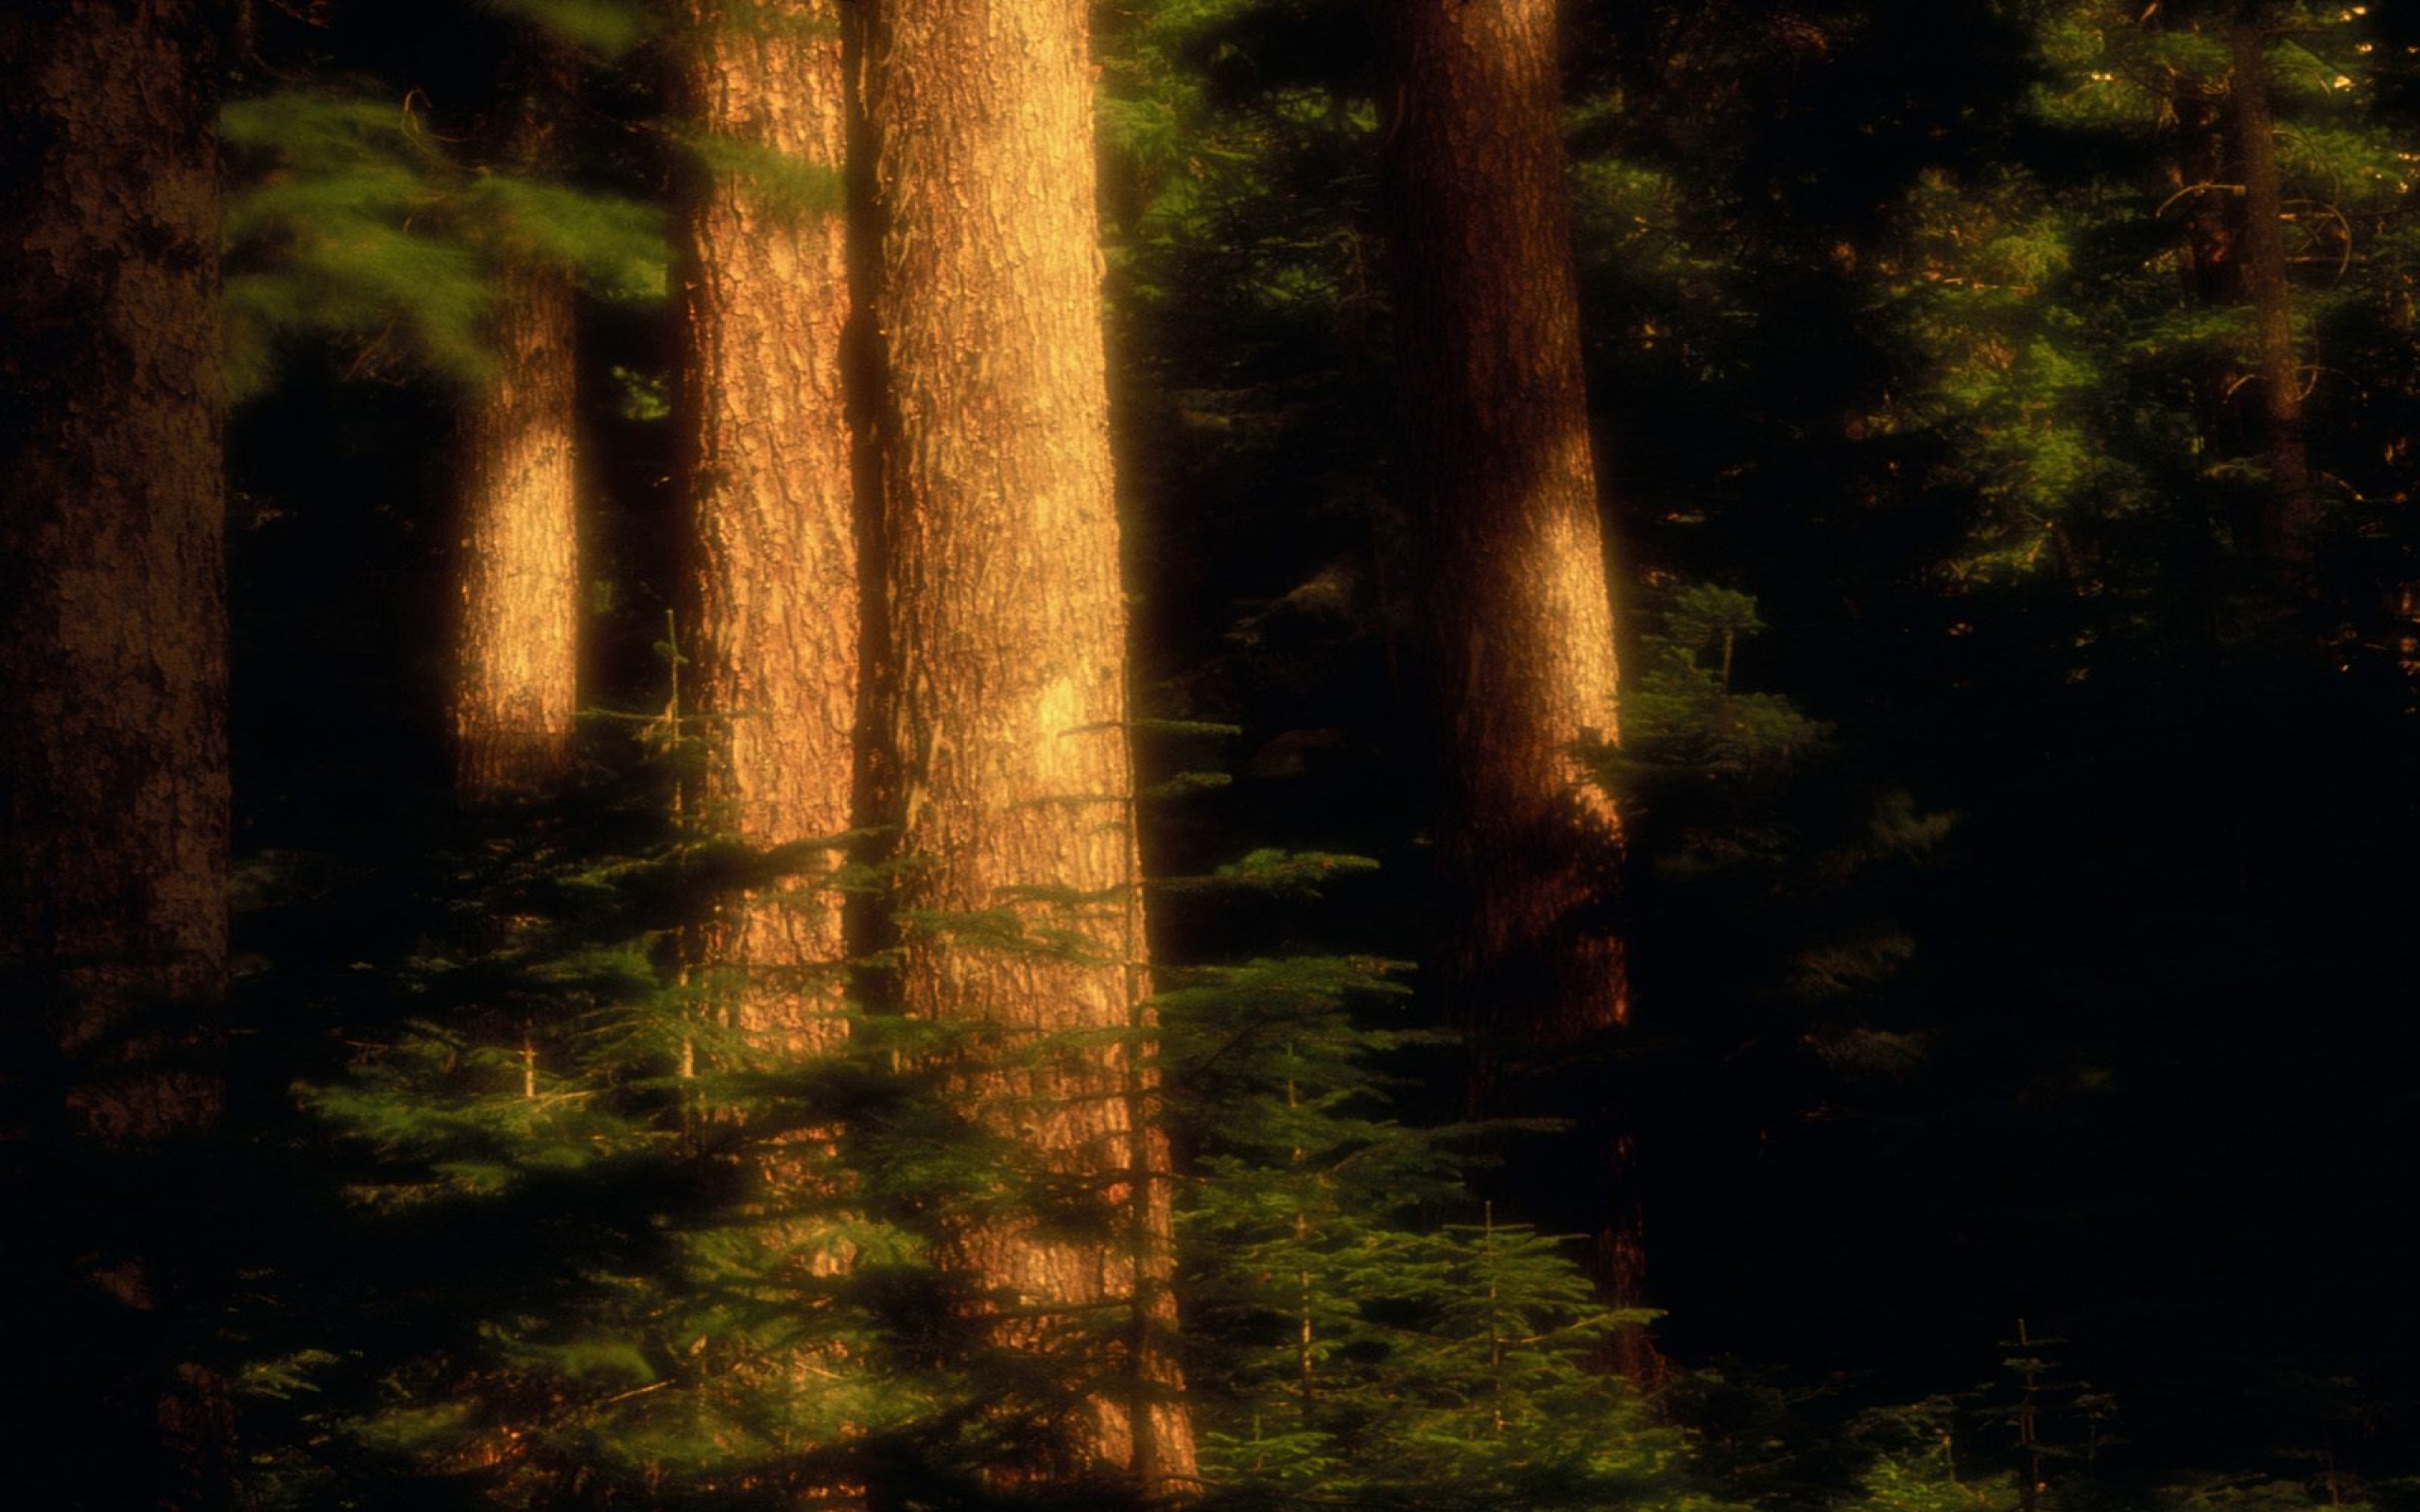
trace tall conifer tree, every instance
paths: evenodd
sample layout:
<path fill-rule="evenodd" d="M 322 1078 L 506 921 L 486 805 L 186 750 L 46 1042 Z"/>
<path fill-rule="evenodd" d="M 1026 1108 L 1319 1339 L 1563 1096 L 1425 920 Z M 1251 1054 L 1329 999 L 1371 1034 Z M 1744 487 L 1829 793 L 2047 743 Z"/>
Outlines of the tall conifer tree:
<path fill-rule="evenodd" d="M 1616 739 L 1616 648 L 1582 362 L 1561 116 L 1554 0 L 1406 0 L 1385 11 L 1391 73 L 1388 176 L 1392 205 L 1404 424 L 1403 473 L 1421 544 L 1423 629 L 1443 734 L 1438 983 L 1479 1044 L 1473 1102 L 1490 1111 L 1537 1111 L 1510 1082 L 1628 1022 L 1626 958 L 1614 916 L 1623 841 L 1613 801 L 1590 778 L 1586 751 Z M 1636 1245 L 1631 1221 L 1614 1218 L 1604 1265 L 1621 1303 L 1634 1301 Z M 1616 1213 L 1629 1198 L 1614 1190 L 1599 1211 Z"/>
<path fill-rule="evenodd" d="M 965 1075 L 996 1127 L 1120 1214 L 1121 1232 L 1046 1231 L 1028 1218 L 993 1218 L 958 1237 L 962 1260 L 994 1297 L 995 1338 L 1039 1355 L 1122 1313 L 1119 1345 L 1075 1351 L 1069 1381 L 1088 1400 L 1079 1463 L 1125 1468 L 1148 1489 L 1180 1486 L 1194 1474 L 1192 1436 L 1167 1352 L 1169 1198 L 1141 1042 L 1144 943 L 1127 724 L 1125 611 L 1108 422 L 1087 8 L 1081 1 L 889 0 L 875 7 L 865 59 L 880 244 L 880 326 L 888 374 L 883 499 L 891 653 L 886 736 L 902 850 L 921 864 L 904 888 L 907 909 L 1022 932 L 1025 948 L 1002 947 L 952 921 L 909 932 L 902 986 L 908 1010 L 969 1029 L 1001 1057 Z M 1088 1030 L 1100 1038 L 1042 1050 L 1041 1040 Z"/>
<path fill-rule="evenodd" d="M 692 643 L 700 713 L 713 725 L 708 793 L 715 818 L 755 845 L 774 846 L 837 834 L 851 827 L 859 671 L 859 603 L 853 429 L 843 382 L 843 335 L 852 314 L 845 220 L 837 208 L 848 118 L 837 3 L 804 0 L 759 6 L 694 0 L 684 55 L 689 113 L 708 146 L 681 217 L 683 354 L 680 410 L 694 546 Z M 759 973 L 739 996 L 740 1027 L 797 1051 L 822 1041 L 831 1023 L 829 997 L 799 973 L 833 968 L 843 953 L 836 902 L 757 901 L 723 923 L 709 963 Z"/>
<path fill-rule="evenodd" d="M 219 1118 L 221 1089 L 202 1050 L 227 966 L 229 785 L 227 758 L 217 142 L 208 68 L 211 7 L 173 0 L 132 7 L 95 0 L 49 0 L 0 15 L 0 293 L 10 317 L 0 352 L 0 699 L 9 713 L 0 740 L 0 965 L 13 1026 L 0 1102 L 8 1110 L 9 1334 L 42 1376 L 9 1415 L 36 1447 L 11 1457 L 17 1495 L 43 1506 L 127 1508 L 208 1506 L 224 1491 L 224 1396 L 196 1354 L 203 1324 L 187 1251 L 210 1222 L 167 1157 Z"/>
<path fill-rule="evenodd" d="M 847 232 L 838 196 L 848 126 L 838 0 L 690 0 L 682 45 L 683 109 L 699 140 L 698 167 L 679 210 L 682 362 L 677 404 L 691 547 L 686 645 L 706 752 L 703 821 L 762 849 L 834 836 L 852 827 L 860 668 L 855 439 L 844 379 L 844 335 L 852 318 Z M 843 926 L 838 895 L 813 885 L 830 858 L 814 854 L 792 861 L 785 885 L 730 896 L 696 945 L 712 1011 L 757 1065 L 781 1068 L 838 1045 Z M 773 1208 L 809 1196 L 815 1180 L 795 1139 L 764 1145 L 754 1172 Z M 785 1227 L 769 1234 L 782 1278 L 837 1269 L 845 1258 Z M 753 1377 L 768 1362 L 742 1359 L 734 1366 Z"/>

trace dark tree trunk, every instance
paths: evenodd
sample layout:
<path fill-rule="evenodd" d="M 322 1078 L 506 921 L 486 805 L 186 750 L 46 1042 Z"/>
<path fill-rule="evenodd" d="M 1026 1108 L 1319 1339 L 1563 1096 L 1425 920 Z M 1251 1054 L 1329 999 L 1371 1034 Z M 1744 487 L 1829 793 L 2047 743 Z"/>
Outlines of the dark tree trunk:
<path fill-rule="evenodd" d="M 1072 1031 L 1142 1031 L 1145 953 L 1127 730 L 1125 614 L 1105 382 L 1087 7 L 1080 0 L 890 0 L 876 6 L 865 63 L 880 251 L 879 325 L 889 374 L 884 477 L 891 662 L 887 730 L 903 851 L 926 863 L 904 885 L 907 907 L 960 914 L 1001 909 L 1029 931 L 1070 932 L 1091 942 L 1080 958 L 992 948 L 942 929 L 910 932 L 902 983 L 908 1010 L 965 1024 L 995 1051 L 969 1086 L 997 1128 L 1022 1141 L 1046 1166 L 1097 1191 L 1123 1215 L 1123 1239 L 1054 1235 L 1023 1219 L 994 1222 L 962 1235 L 963 1260 L 993 1295 L 1021 1299 L 1026 1316 L 998 1320 L 995 1337 L 1039 1354 L 1079 1339 L 1105 1309 L 1128 1319 L 1116 1342 L 1071 1345 L 1068 1385 L 1088 1400 L 1074 1449 L 1080 1467 L 1122 1467 L 1154 1491 L 1184 1486 L 1195 1472 L 1191 1432 L 1164 1335 L 1172 1326 L 1167 1153 L 1152 1130 L 1153 1091 L 1137 1043 L 1063 1050 L 1011 1070 L 1038 1038 Z"/>
<path fill-rule="evenodd" d="M 2302 369 L 2292 329 L 2292 299 L 2284 237 L 2284 212 L 2270 101 L 2271 87 L 2265 55 L 2268 34 L 2256 11 L 2238 20 L 2229 32 L 2235 135 L 2243 180 L 2242 279 L 2255 327 L 2254 373 L 2259 409 L 2258 436 L 2268 469 L 2266 494 L 2258 518 L 2257 536 L 2263 558 L 2290 579 L 2308 576 L 2315 511 L 2305 440 Z"/>
<path fill-rule="evenodd" d="M 206 8 L 182 1 L 36 0 L 0 10 L 0 290 L 10 316 L 0 353 L 0 756 L 7 828 L 0 834 L 0 969 L 14 1031 L 1 1073 L 9 1162 L 8 1332 L 26 1367 L 8 1417 L 30 1446 L 9 1456 L 12 1496 L 29 1506 L 206 1507 L 223 1497 L 228 1439 L 225 1396 L 207 1368 L 199 1248 L 211 1226 L 191 1146 L 218 1122 L 221 1096 L 209 1029 L 226 981 L 229 825 L 216 142 Z"/>
<path fill-rule="evenodd" d="M 1604 1146 L 1606 1179 L 1576 1204 L 1600 1231 L 1598 1272 L 1619 1303 L 1636 1301 L 1638 1253 L 1631 1143 L 1618 1109 L 1575 1109 L 1547 1085 L 1556 1065 L 1605 1045 L 1629 1020 L 1625 953 L 1616 917 L 1623 837 L 1612 799 L 1589 779 L 1586 753 L 1616 739 L 1616 655 L 1584 388 L 1562 135 L 1553 0 L 1407 0 L 1386 8 L 1391 111 L 1387 129 L 1404 413 L 1403 484 L 1420 539 L 1422 624 L 1443 735 L 1438 902 L 1440 949 L 1430 977 L 1475 1040 L 1472 1102 L 1480 1112 L 1580 1114 Z"/>

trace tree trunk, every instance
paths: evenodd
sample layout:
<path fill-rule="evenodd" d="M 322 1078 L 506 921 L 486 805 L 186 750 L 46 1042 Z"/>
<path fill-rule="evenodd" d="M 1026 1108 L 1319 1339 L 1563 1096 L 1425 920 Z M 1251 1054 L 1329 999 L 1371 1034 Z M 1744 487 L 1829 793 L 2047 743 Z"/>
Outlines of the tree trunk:
<path fill-rule="evenodd" d="M 1440 951 L 1431 977 L 1474 1039 L 1473 1105 L 1485 1112 L 1540 1112 L 1549 1070 L 1628 1022 L 1625 954 L 1616 917 L 1623 837 L 1612 799 L 1590 780 L 1584 753 L 1616 738 L 1616 649 L 1582 364 L 1561 125 L 1553 0 L 1406 0 L 1386 9 L 1392 103 L 1388 138 L 1405 429 L 1403 474 L 1421 546 L 1421 610 L 1443 743 L 1438 834 Z M 1634 1301 L 1636 1253 L 1627 1132 L 1607 1131 L 1608 1185 L 1583 1199 L 1601 1227 L 1600 1275 L 1622 1303 Z"/>
<path fill-rule="evenodd" d="M 836 201 L 849 122 L 837 0 L 689 0 L 682 57 L 685 116 L 709 144 L 680 207 L 682 358 L 678 407 L 692 557 L 683 639 L 707 759 L 700 794 L 704 823 L 764 850 L 838 835 L 853 826 L 860 678 L 856 455 L 843 355 L 852 309 L 846 221 Z M 839 857 L 816 851 L 787 860 L 777 885 L 724 902 L 693 951 L 712 1005 L 761 1066 L 791 1065 L 841 1043 L 845 946 L 839 898 L 815 887 Z M 830 1131 L 804 1131 L 757 1146 L 752 1173 L 772 1221 L 763 1231 L 766 1246 L 800 1283 L 844 1269 L 849 1258 L 780 1213 L 817 1193 Z M 727 1366 L 744 1383 L 812 1396 L 831 1364 L 732 1353 Z M 821 1486 L 813 1505 L 855 1504 L 855 1487 Z M 795 192 L 821 174 L 836 187 L 828 204 Z"/>
<path fill-rule="evenodd" d="M 217 1124 L 222 1097 L 208 1030 L 226 975 L 229 822 L 216 139 L 204 6 L 49 0 L 0 9 L 0 296 L 10 311 L 0 350 L 0 727 L 6 820 L 0 835 L 0 963 L 14 1037 L 5 1057 L 9 1335 L 43 1373 L 9 1416 L 35 1446 L 10 1458 L 19 1500 L 60 1507 L 199 1507 L 223 1497 L 228 1436 L 225 1394 L 200 1361 L 204 1171 L 178 1160 Z"/>
<path fill-rule="evenodd" d="M 883 473 L 892 663 L 886 724 L 902 850 L 925 863 L 902 887 L 907 908 L 961 915 L 998 910 L 1029 933 L 1068 931 L 1089 942 L 1080 954 L 1002 949 L 943 925 L 911 932 L 901 983 L 908 1010 L 968 1026 L 994 1052 L 970 1078 L 993 1125 L 1115 1206 L 1129 1232 L 1093 1240 L 1043 1231 L 1029 1220 L 994 1221 L 962 1236 L 964 1258 L 979 1281 L 1025 1316 L 996 1323 L 995 1337 L 1039 1354 L 1107 1312 L 1125 1315 L 1112 1364 L 1127 1386 L 1089 1387 L 1078 1465 L 1124 1467 L 1150 1490 L 1181 1489 L 1195 1472 L 1191 1435 L 1168 1352 L 1169 1195 L 1142 1046 L 1143 936 L 1124 669 L 1126 623 L 1107 413 L 1087 15 L 1083 0 L 892 0 L 877 6 L 865 60 L 880 252 L 880 327 L 890 379 Z M 1125 1044 L 1059 1048 L 1009 1070 L 1040 1038 L 1085 1030 L 1130 1033 Z M 1082 1347 L 1067 1361 L 1070 1382 L 1103 1378 L 1101 1350 Z"/>
<path fill-rule="evenodd" d="M 2260 408 L 2259 434 L 2268 465 L 2267 495 L 2258 519 L 2258 542 L 2264 558 L 2289 578 L 2308 576 L 2315 512 L 2305 443 L 2301 369 L 2292 330 L 2292 302 L 2284 239 L 2284 214 L 2270 101 L 2271 90 L 2265 55 L 2268 35 L 2256 11 L 2238 20 L 2229 30 L 2234 123 L 2244 182 L 2243 282 L 2255 323 L 2255 371 Z"/>
<path fill-rule="evenodd" d="M 704 174 L 683 208 L 683 338 L 682 412 L 695 559 L 690 635 L 699 701 L 713 749 L 705 790 L 711 822 L 761 848 L 837 835 L 852 828 L 859 674 L 859 600 L 854 430 L 844 383 L 843 336 L 852 310 L 845 220 L 836 205 L 801 205 L 760 174 L 727 169 Z M 759 7 L 693 0 L 686 62 L 691 123 L 705 134 L 780 160 L 794 173 L 829 172 L 838 190 L 848 120 L 836 0 L 797 0 Z M 706 964 L 738 970 L 753 979 L 732 999 L 741 1025 L 777 1052 L 801 1055 L 831 1041 L 836 967 L 845 954 L 838 900 L 747 901 L 718 925 Z"/>
<path fill-rule="evenodd" d="M 567 272 L 516 256 L 507 249 L 492 327 L 495 374 L 462 413 L 459 439 L 461 468 L 458 658 L 454 694 L 458 789 L 475 799 L 540 787 L 567 774 L 574 759 L 577 722 L 579 624 L 573 295 Z M 511 130 L 509 148 L 518 172 L 543 168 L 551 155 L 551 114 L 562 83 L 542 66 Z"/>

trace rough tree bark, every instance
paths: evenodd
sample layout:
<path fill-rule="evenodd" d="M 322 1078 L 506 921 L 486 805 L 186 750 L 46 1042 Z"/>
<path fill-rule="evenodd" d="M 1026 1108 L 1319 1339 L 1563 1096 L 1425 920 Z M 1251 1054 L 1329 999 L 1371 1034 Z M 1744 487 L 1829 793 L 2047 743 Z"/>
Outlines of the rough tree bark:
<path fill-rule="evenodd" d="M 12 1031 L 0 1095 L 7 1124 L 9 1334 L 43 1372 L 9 1418 L 36 1446 L 9 1458 L 20 1499 L 62 1507 L 199 1507 L 225 1493 L 226 1398 L 199 1358 L 206 1186 L 178 1157 L 217 1123 L 222 1099 L 207 1030 L 226 978 L 229 845 L 217 176 L 208 7 L 184 0 L 42 0 L 0 10 L 0 297 L 9 313 L 0 357 L 0 764 L 6 816 L 0 837 L 0 967 Z"/>
<path fill-rule="evenodd" d="M 683 352 L 677 404 L 692 554 L 683 650 L 695 668 L 687 682 L 708 753 L 699 798 L 705 823 L 766 850 L 839 834 L 853 826 L 860 678 L 856 451 L 844 368 L 852 302 L 846 222 L 838 201 L 849 118 L 837 0 L 689 0 L 681 54 L 683 107 L 690 127 L 709 144 L 683 195 L 679 219 Z M 714 1011 L 764 1065 L 790 1064 L 839 1044 L 844 936 L 839 898 L 813 889 L 837 856 L 799 855 L 775 888 L 727 900 L 693 945 Z M 752 1173 L 774 1213 L 813 1194 L 826 1138 L 805 1132 L 758 1146 Z M 799 1282 L 844 1268 L 847 1259 L 791 1224 L 775 1222 L 765 1235 Z M 816 1385 L 797 1365 L 737 1356 L 727 1363 L 737 1379 L 807 1393 Z M 822 1485 L 808 1499 L 818 1506 L 861 1504 L 855 1487 Z M 828 178 L 829 197 L 801 192 Z"/>
<path fill-rule="evenodd" d="M 761 848 L 836 835 L 851 828 L 860 662 L 855 436 L 845 387 L 843 337 L 852 311 L 845 218 L 836 211 L 848 120 L 837 0 L 783 0 L 763 6 L 693 0 L 684 59 L 690 119 L 697 129 L 783 163 L 781 185 L 742 168 L 702 173 L 682 208 L 683 347 L 681 409 L 695 559 L 690 631 L 697 705 L 712 732 L 706 796 L 714 821 Z M 781 1053 L 804 1054 L 831 1041 L 833 970 L 845 954 L 838 901 L 744 902 L 717 925 L 705 963 L 740 970 L 754 979 L 733 999 L 740 1025 Z M 800 203 L 794 183 L 821 170 L 833 176 L 833 204 Z"/>
<path fill-rule="evenodd" d="M 1386 8 L 1388 146 L 1404 423 L 1403 479 L 1419 539 L 1420 611 L 1443 741 L 1437 910 L 1443 942 L 1431 976 L 1474 1038 L 1473 1105 L 1486 1112 L 1539 1112 L 1545 1070 L 1624 1026 L 1629 1019 L 1625 948 L 1615 919 L 1623 835 L 1612 799 L 1589 779 L 1583 752 L 1616 738 L 1616 653 L 1582 371 L 1562 132 L 1554 0 L 1405 0 Z M 1602 1230 L 1597 1270 L 1620 1303 L 1636 1301 L 1638 1259 L 1628 1133 L 1602 1130 L 1613 1170 L 1588 1201 Z"/>
<path fill-rule="evenodd" d="M 1181 1489 L 1195 1472 L 1192 1439 L 1168 1351 L 1169 1197 L 1148 1074 L 1136 1045 L 1052 1051 L 1031 1069 L 1002 1069 L 1039 1038 L 1072 1030 L 1142 1031 L 1142 925 L 1125 684 L 1126 619 L 1108 427 L 1087 16 L 1084 0 L 885 0 L 875 6 L 864 61 L 880 263 L 879 324 L 888 374 L 883 478 L 891 662 L 886 729 L 902 851 L 926 863 L 903 887 L 908 908 L 959 913 L 1005 909 L 1030 931 L 1071 931 L 1092 942 L 1087 958 L 991 948 L 942 929 L 910 932 L 901 987 L 908 1010 L 976 1027 L 1002 1053 L 973 1085 L 993 1122 L 1057 1170 L 1096 1187 L 1127 1216 L 1128 1235 L 1092 1240 L 1045 1234 L 1028 1222 L 998 1222 L 962 1236 L 963 1258 L 980 1281 L 1023 1315 L 995 1324 L 1001 1341 L 1040 1353 L 1105 1313 L 1125 1317 L 1110 1364 L 1128 1386 L 1091 1389 L 1074 1469 L 1121 1467 L 1152 1491 Z M 1078 1348 L 1069 1379 L 1101 1378 L 1101 1350 Z"/>
<path fill-rule="evenodd" d="M 461 413 L 458 440 L 460 472 L 458 658 L 453 701 L 458 790 L 476 799 L 542 786 L 569 771 L 576 746 L 579 624 L 573 294 L 568 273 L 506 250 L 491 329 L 496 372 Z M 517 172 L 544 168 L 552 157 L 562 71 L 544 60 L 534 67 L 504 139 Z"/>

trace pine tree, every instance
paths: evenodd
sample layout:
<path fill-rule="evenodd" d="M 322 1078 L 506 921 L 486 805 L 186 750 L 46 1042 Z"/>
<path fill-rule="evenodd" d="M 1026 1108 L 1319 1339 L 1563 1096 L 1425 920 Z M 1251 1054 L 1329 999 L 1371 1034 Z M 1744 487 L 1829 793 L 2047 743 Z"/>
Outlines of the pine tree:
<path fill-rule="evenodd" d="M 1386 1063 L 1442 1035 L 1398 1027 L 1405 992 L 1390 962 L 1291 957 L 1187 971 L 1161 1002 L 1169 1024 L 1171 1101 L 1201 1168 L 1184 1211 L 1190 1377 L 1202 1426 L 1210 1505 L 1285 1508 L 1316 1500 L 1366 1508 L 1593 1507 L 1708 1504 L 1691 1490 L 1680 1435 L 1651 1425 L 1627 1382 L 1599 1369 L 1599 1357 L 1638 1316 L 1600 1303 L 1566 1243 L 1498 1218 L 1464 1195 L 1462 1149 L 1480 1132 L 1471 1126 L 1420 1127 L 1397 1116 Z M 1276 873 L 1262 866 L 1230 876 L 1230 885 Z"/>
<path fill-rule="evenodd" d="M 211 1223 L 202 1174 L 171 1158 L 217 1122 L 223 1095 L 207 1047 L 227 969 L 229 788 L 227 755 L 217 152 L 207 6 L 62 0 L 0 15 L 0 64 L 12 81 L 0 114 L 0 285 L 10 331 L 0 358 L 0 615 L 9 642 L 0 679 L 9 717 L 0 743 L 0 944 L 14 1028 L 7 1062 L 11 1332 L 46 1369 L 10 1424 L 30 1436 L 16 1460 L 22 1495 L 61 1507 L 202 1507 L 222 1495 L 228 1450 L 222 1392 L 200 1349 L 211 1321 L 197 1257 Z"/>
<path fill-rule="evenodd" d="M 489 815 L 462 845 L 296 900 L 281 928 L 313 945 L 290 951 L 289 982 L 337 1051 L 305 1085 L 285 1243 L 261 1249 L 239 1325 L 251 1347 L 245 1380 L 262 1433 L 249 1489 L 262 1503 L 586 1508 L 858 1505 L 877 1469 L 885 1487 L 953 1485 L 994 1443 L 959 1426 L 998 1421 L 999 1382 L 974 1383 L 952 1352 L 925 1350 L 944 1287 L 918 1215 L 998 1188 L 1007 1161 L 909 1067 L 925 1045 L 863 1022 L 815 1055 L 699 1007 L 684 945 L 764 875 L 760 859 L 699 842 L 670 808 L 668 779 L 605 823 L 579 822 L 572 809 Z M 351 978 L 313 968 L 320 949 L 376 967 Z"/>
<path fill-rule="evenodd" d="M 1000 1058 L 964 1077 L 997 1128 L 1034 1147 L 1107 1228 L 1075 1232 L 1012 1217 L 968 1228 L 957 1242 L 987 1292 L 995 1336 L 1013 1350 L 1065 1353 L 1066 1391 L 1085 1403 L 1070 1435 L 1075 1465 L 1120 1467 L 1152 1490 L 1183 1486 L 1194 1473 L 1192 1442 L 1167 1348 L 1169 1195 L 1145 1056 L 1144 954 L 1125 682 L 1126 625 L 1105 385 L 1087 8 L 1074 0 L 1005 8 L 943 0 L 877 6 L 864 54 L 880 251 L 879 324 L 888 379 L 883 461 L 890 646 L 887 741 L 901 855 L 923 862 L 902 889 L 902 1000 L 910 1013 L 976 1029 Z"/>

